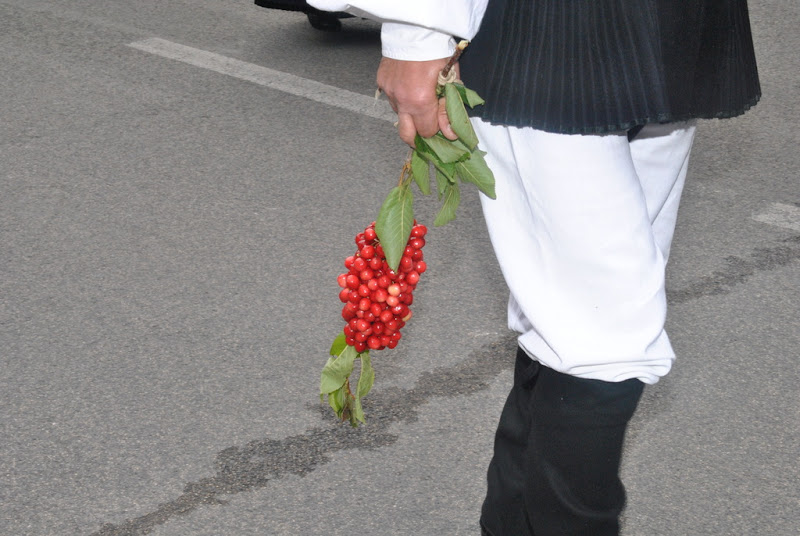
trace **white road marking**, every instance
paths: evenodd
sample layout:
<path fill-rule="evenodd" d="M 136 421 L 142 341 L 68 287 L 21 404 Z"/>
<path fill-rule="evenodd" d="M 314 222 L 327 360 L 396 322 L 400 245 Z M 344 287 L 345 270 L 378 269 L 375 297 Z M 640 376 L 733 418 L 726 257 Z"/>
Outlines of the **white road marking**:
<path fill-rule="evenodd" d="M 753 216 L 753 220 L 772 225 L 796 231 L 800 231 L 800 207 L 778 203 L 772 203 L 768 209 L 764 212 Z"/>
<path fill-rule="evenodd" d="M 370 117 L 392 122 L 396 121 L 396 116 L 386 101 L 378 101 L 374 98 L 286 73 L 203 50 L 190 47 L 158 38 L 151 38 L 127 44 L 132 48 L 213 71 L 328 105 L 344 109 Z"/>

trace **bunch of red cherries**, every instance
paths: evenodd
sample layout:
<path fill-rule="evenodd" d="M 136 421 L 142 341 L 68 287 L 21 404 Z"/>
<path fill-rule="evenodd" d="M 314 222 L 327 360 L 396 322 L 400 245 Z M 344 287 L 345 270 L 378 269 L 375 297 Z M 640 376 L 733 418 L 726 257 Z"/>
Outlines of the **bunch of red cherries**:
<path fill-rule="evenodd" d="M 358 250 L 355 255 L 346 258 L 344 264 L 349 271 L 338 276 L 338 282 L 342 289 L 338 295 L 344 304 L 341 315 L 347 323 L 344 329 L 346 343 L 360 353 L 368 349 L 373 350 L 396 347 L 401 337 L 401 330 L 412 315 L 410 307 L 413 301 L 413 291 L 426 267 L 422 250 L 427 229 L 424 225 L 414 223 L 397 270 L 393 270 L 387 263 L 372 222 L 364 231 L 356 235 L 355 240 Z"/>

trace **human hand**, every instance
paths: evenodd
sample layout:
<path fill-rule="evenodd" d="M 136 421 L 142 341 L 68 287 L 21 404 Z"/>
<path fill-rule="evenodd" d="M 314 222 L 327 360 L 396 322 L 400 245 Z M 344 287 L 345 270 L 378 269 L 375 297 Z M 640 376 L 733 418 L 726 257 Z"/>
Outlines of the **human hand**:
<path fill-rule="evenodd" d="M 430 137 L 441 131 L 446 138 L 453 140 L 458 138 L 450 125 L 446 111 L 444 98 L 438 99 L 436 95 L 436 88 L 440 71 L 445 67 L 449 58 L 426 61 L 404 61 L 383 57 L 378 69 L 377 80 L 379 89 L 386 94 L 393 109 L 398 115 L 398 134 L 404 142 L 413 147 L 416 134 L 425 137 Z M 453 67 L 458 72 L 458 64 Z"/>

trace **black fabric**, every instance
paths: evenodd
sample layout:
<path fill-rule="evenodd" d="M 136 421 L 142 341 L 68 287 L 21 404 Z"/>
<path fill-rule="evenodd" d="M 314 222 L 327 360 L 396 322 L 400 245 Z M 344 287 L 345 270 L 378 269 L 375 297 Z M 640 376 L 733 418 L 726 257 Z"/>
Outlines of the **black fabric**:
<path fill-rule="evenodd" d="M 466 85 L 477 91 L 487 102 L 470 113 L 492 123 L 513 126 L 526 126 L 557 133 L 599 133 L 624 130 L 651 122 L 669 122 L 697 118 L 723 118 L 741 114 L 760 99 L 760 90 L 746 0 L 490 0 L 481 28 L 461 59 L 461 75 Z"/>
<path fill-rule="evenodd" d="M 266 8 L 281 9 L 291 11 L 306 11 L 309 9 L 306 0 L 254 0 L 255 5 Z"/>
<path fill-rule="evenodd" d="M 616 383 L 578 378 L 557 372 L 531 360 L 520 350 L 517 355 L 514 384 L 503 410 L 495 439 L 494 454 L 487 473 L 488 489 L 481 516 L 482 532 L 491 536 L 613 536 L 619 533 L 618 517 L 625 503 L 625 492 L 618 475 L 626 427 L 637 406 L 645 384 L 636 379 Z"/>

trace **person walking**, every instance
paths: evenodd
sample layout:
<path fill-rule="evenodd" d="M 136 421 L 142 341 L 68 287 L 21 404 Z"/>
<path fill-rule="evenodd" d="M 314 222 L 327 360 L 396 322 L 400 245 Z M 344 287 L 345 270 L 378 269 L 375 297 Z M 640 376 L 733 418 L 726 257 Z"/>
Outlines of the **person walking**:
<path fill-rule="evenodd" d="M 438 74 L 454 51 L 456 37 L 472 41 L 458 64 L 462 81 L 487 101 L 469 112 L 487 161 L 495 176 L 496 200 L 481 195 L 482 208 L 497 260 L 509 289 L 508 325 L 519 333 L 514 382 L 498 423 L 480 524 L 484 536 L 607 536 L 619 534 L 619 517 L 626 499 L 619 473 L 625 432 L 646 384 L 654 384 L 669 371 L 676 357 L 664 328 L 666 313 L 665 270 L 698 119 L 737 117 L 759 101 L 760 89 L 746 0 L 349 0 L 308 0 L 316 9 L 345 12 L 382 21 L 382 57 L 376 80 L 397 114 L 399 136 L 412 147 L 417 134 L 427 138 L 439 131 L 454 140 L 443 105 L 435 93 Z"/>

